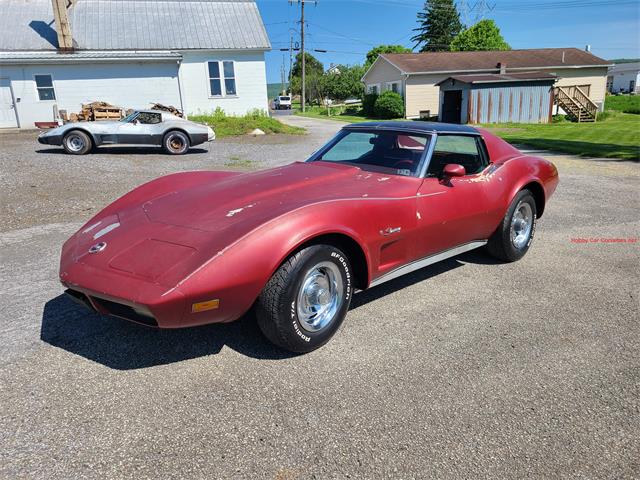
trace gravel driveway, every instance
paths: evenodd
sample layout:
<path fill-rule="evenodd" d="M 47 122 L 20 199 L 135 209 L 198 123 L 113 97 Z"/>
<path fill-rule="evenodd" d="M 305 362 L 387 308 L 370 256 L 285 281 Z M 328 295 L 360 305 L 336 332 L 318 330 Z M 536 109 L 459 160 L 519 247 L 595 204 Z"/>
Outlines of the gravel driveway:
<path fill-rule="evenodd" d="M 179 331 L 156 331 L 88 313 L 65 298 L 56 276 L 61 243 L 98 209 L 139 183 L 169 172 L 196 169 L 256 169 L 303 159 L 341 126 L 337 123 L 283 116 L 284 121 L 306 125 L 310 135 L 225 139 L 176 159 L 151 150 L 111 148 L 87 157 L 72 157 L 34 143 L 35 133 L 0 134 L 0 309 L 0 478 L 270 478 L 274 479 L 341 478 L 636 478 L 640 475 L 640 410 L 639 243 L 610 241 L 640 237 L 638 163 L 554 156 L 562 182 L 539 224 L 533 248 L 521 262 L 498 264 L 480 252 L 467 254 L 356 295 L 344 328 L 326 347 L 305 356 L 292 356 L 272 348 L 249 320 Z"/>

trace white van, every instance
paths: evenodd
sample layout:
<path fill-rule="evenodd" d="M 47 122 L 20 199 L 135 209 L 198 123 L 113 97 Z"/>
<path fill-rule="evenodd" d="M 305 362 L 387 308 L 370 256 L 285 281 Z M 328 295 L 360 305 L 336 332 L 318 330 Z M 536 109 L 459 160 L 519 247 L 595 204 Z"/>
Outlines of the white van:
<path fill-rule="evenodd" d="M 287 109 L 292 109 L 291 98 L 290 96 L 279 96 L 274 99 L 274 107 L 276 110 Z"/>

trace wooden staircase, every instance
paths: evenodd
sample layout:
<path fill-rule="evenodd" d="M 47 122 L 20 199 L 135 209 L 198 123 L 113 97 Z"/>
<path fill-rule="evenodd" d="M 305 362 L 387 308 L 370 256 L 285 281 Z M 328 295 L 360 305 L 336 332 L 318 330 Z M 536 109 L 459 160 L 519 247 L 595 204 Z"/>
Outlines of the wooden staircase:
<path fill-rule="evenodd" d="M 583 122 L 596 122 L 598 107 L 579 86 L 568 86 L 566 87 L 555 87 L 554 92 L 554 103 L 565 111 L 567 115 L 572 121 Z"/>

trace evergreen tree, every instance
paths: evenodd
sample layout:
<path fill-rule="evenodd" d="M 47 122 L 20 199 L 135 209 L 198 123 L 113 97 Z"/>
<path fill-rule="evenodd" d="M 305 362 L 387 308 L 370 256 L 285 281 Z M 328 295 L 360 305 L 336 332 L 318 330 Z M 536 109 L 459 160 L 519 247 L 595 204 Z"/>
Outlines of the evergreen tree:
<path fill-rule="evenodd" d="M 458 11 L 453 0 L 426 0 L 423 10 L 417 13 L 419 27 L 412 30 L 417 33 L 410 39 L 417 44 L 414 48 L 419 48 L 420 52 L 441 51 L 448 51 L 452 40 L 459 34 L 463 27 L 461 23 Z"/>

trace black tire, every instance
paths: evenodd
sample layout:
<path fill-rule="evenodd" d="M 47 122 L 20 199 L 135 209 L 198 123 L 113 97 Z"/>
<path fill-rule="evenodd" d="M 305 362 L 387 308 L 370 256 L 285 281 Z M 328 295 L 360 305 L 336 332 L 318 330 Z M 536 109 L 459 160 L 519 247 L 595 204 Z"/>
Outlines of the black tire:
<path fill-rule="evenodd" d="M 534 237 L 537 220 L 537 213 L 535 200 L 532 194 L 529 190 L 522 190 L 513 199 L 502 221 L 489 240 L 487 247 L 488 252 L 493 256 L 506 262 L 513 262 L 519 260 L 526 254 L 529 249 Z M 526 235 L 526 228 L 519 228 L 523 233 L 516 241 L 512 227 L 517 231 L 518 229 L 514 222 L 520 222 L 520 218 L 514 219 L 517 210 L 526 212 L 529 211 L 531 215 L 531 225 Z M 518 227 L 523 224 L 517 223 Z M 523 222 L 527 215 L 523 217 Z"/>
<path fill-rule="evenodd" d="M 258 325 L 266 337 L 277 346 L 296 353 L 304 353 L 312 351 L 327 343 L 340 327 L 347 313 L 353 293 L 351 266 L 349 260 L 343 252 L 331 245 L 314 245 L 303 249 L 290 257 L 283 263 L 266 285 L 256 303 L 255 309 Z M 304 294 L 310 291 L 324 292 L 316 295 L 318 303 L 322 294 L 324 300 L 336 298 L 336 304 L 331 299 L 326 305 L 334 305 L 327 312 L 336 311 L 326 317 L 317 314 L 316 319 L 329 318 L 323 327 L 316 330 L 300 316 L 300 309 L 304 309 L 304 299 L 310 298 Z M 322 273 L 328 278 L 332 275 L 337 285 L 343 287 L 333 289 L 335 296 L 329 290 L 315 289 L 313 285 L 318 285 L 318 281 L 309 283 L 310 278 L 326 278 L 321 275 L 314 277 L 315 272 Z M 304 285 L 308 286 L 303 290 Z"/>
<path fill-rule="evenodd" d="M 62 145 L 63 147 L 68 154 L 77 155 L 85 155 L 93 149 L 93 142 L 90 136 L 81 130 L 71 130 L 63 136 Z"/>
<path fill-rule="evenodd" d="M 166 152 L 173 155 L 180 155 L 185 153 L 189 150 L 190 146 L 190 141 L 188 136 L 184 132 L 176 130 L 174 130 L 166 133 L 163 139 L 163 147 Z"/>

